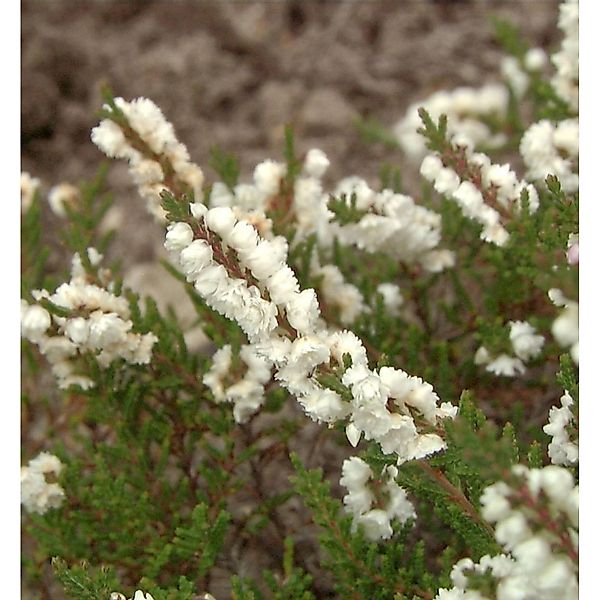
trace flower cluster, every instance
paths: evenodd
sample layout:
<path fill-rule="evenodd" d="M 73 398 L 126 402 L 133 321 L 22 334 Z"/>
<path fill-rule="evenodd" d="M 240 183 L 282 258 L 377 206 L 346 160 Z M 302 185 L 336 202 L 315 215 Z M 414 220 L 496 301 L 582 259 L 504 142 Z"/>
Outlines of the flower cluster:
<path fill-rule="evenodd" d="M 575 600 L 578 596 L 577 570 L 578 560 L 578 519 L 579 489 L 568 470 L 557 466 L 550 466 L 539 469 L 529 469 L 521 464 L 513 467 L 514 484 L 510 486 L 505 482 L 498 482 L 485 489 L 481 498 L 483 518 L 495 524 L 495 538 L 507 553 L 491 558 L 485 555 L 476 565 L 470 558 L 462 559 L 453 567 L 451 578 L 455 587 L 450 590 L 439 590 L 436 600 L 473 599 L 485 600 L 490 597 L 480 593 L 470 585 L 469 574 L 487 574 L 491 576 L 497 600 L 509 600 L 541 598 L 548 600 Z"/>
<path fill-rule="evenodd" d="M 231 346 L 227 344 L 215 352 L 212 358 L 212 365 L 203 377 L 203 383 L 210 388 L 216 402 L 228 402 L 233 404 L 233 412 L 236 422 L 245 423 L 262 405 L 265 399 L 264 394 L 264 385 L 271 380 L 271 370 L 266 360 L 256 354 L 254 346 L 250 345 L 243 345 L 239 351 L 240 365 L 234 364 L 234 358 Z M 242 376 L 238 373 L 240 369 L 244 371 Z"/>
<path fill-rule="evenodd" d="M 562 189 L 567 193 L 576 192 L 579 188 L 578 162 L 579 158 L 579 118 L 565 119 L 556 124 L 546 119 L 533 124 L 524 134 L 520 143 L 520 152 L 527 168 L 526 177 L 530 180 L 537 182 L 543 182 L 550 173 L 556 176 L 560 179 Z"/>
<path fill-rule="evenodd" d="M 275 368 L 274 379 L 298 399 L 307 414 L 316 421 L 331 423 L 349 417 L 346 434 L 355 446 L 363 433 L 366 439 L 377 440 L 386 454 L 397 453 L 399 462 L 421 457 L 446 447 L 442 439 L 435 431 L 440 419 L 454 416 L 457 409 L 448 403 L 438 406 L 439 398 L 429 384 L 400 370 L 385 367 L 376 372 L 369 370 L 365 347 L 351 332 L 330 332 L 322 321 L 316 294 L 313 289 L 300 290 L 295 274 L 287 264 L 287 244 L 281 235 L 265 240 L 249 222 L 237 218 L 233 209 L 223 206 L 208 209 L 200 203 L 192 203 L 188 220 L 169 224 L 164 244 L 172 258 L 208 305 L 224 316 L 237 322 L 255 348 L 252 352 L 266 360 L 264 369 Z M 228 350 L 218 355 L 217 364 L 209 375 L 208 384 L 226 399 L 225 389 L 220 390 L 218 382 L 228 368 Z M 346 398 L 322 382 L 334 372 L 349 392 Z M 422 434 L 415 422 L 415 416 L 427 431 Z M 343 361 L 346 354 L 350 357 L 350 366 Z M 252 405 L 259 406 L 257 398 Z"/>
<path fill-rule="evenodd" d="M 454 265 L 454 255 L 451 251 L 437 249 L 441 236 L 441 215 L 435 212 L 415 204 L 411 197 L 388 189 L 377 192 L 370 188 L 366 181 L 358 177 L 349 177 L 339 182 L 332 194 L 336 197 L 343 198 L 349 207 L 353 201 L 356 209 L 365 213 L 357 222 L 341 225 L 335 222 L 330 225 L 330 240 L 334 237 L 343 245 L 352 245 L 371 253 L 382 252 L 400 261 L 410 264 L 417 263 L 429 272 L 437 272 Z"/>
<path fill-rule="evenodd" d="M 32 295 L 40 304 L 30 304 L 24 300 L 21 301 L 21 333 L 24 338 L 37 345 L 41 353 L 46 356 L 62 390 L 76 384 L 86 390 L 94 386 L 94 381 L 79 371 L 78 359 L 87 354 L 94 356 L 101 367 L 106 367 L 113 361 L 120 358 L 132 364 L 149 364 L 153 346 L 157 339 L 153 333 L 142 334 L 131 332 L 133 325 L 130 319 L 129 305 L 125 298 L 117 296 L 104 287 L 106 273 L 99 269 L 98 283 L 90 283 L 80 257 L 77 253 L 73 259 L 70 282 L 61 284 L 52 294 L 46 290 L 33 290 Z M 103 257 L 93 248 L 88 248 L 88 258 L 91 265 L 97 268 Z M 41 305 L 47 300 L 59 309 L 61 315 L 52 314 Z"/>
<path fill-rule="evenodd" d="M 283 182 L 287 174 L 287 165 L 270 160 L 264 161 L 254 169 L 253 183 L 238 184 L 231 189 L 219 181 L 212 186 L 209 201 L 211 207 L 231 207 L 236 216 L 254 224 L 262 236 L 269 237 L 275 220 L 282 219 L 289 223 L 293 217 L 295 231 L 292 245 L 311 235 L 315 235 L 321 248 L 330 249 L 335 238 L 342 245 L 352 245 L 368 252 L 382 252 L 404 262 L 421 264 L 427 271 L 436 272 L 454 264 L 454 256 L 450 251 L 437 249 L 441 236 L 441 215 L 415 204 L 412 198 L 388 189 L 376 193 L 363 178 L 351 177 L 343 179 L 329 192 L 325 192 L 322 180 L 330 161 L 320 149 L 312 149 L 307 153 L 300 173 L 295 179 L 292 190 L 284 190 Z M 362 215 L 357 222 L 342 224 L 336 222 L 334 212 L 327 207 L 331 196 L 345 201 L 349 207 L 354 200 L 354 206 Z"/>
<path fill-rule="evenodd" d="M 543 427 L 543 431 L 553 438 L 548 447 L 548 455 L 552 463 L 557 465 L 572 466 L 578 464 L 579 456 L 579 446 L 577 440 L 573 440 L 568 428 L 574 425 L 575 418 L 572 411 L 575 402 L 569 392 L 565 391 L 560 400 L 561 406 L 551 408 L 549 414 L 549 422 Z"/>
<path fill-rule="evenodd" d="M 300 292 L 296 277 L 286 263 L 288 244 L 281 235 L 271 240 L 260 238 L 255 228 L 247 222 L 236 218 L 232 209 L 228 207 L 217 207 L 209 209 L 199 203 L 191 204 L 192 224 L 180 222 L 170 224 L 166 235 L 165 246 L 188 279 L 211 308 L 228 318 L 236 321 L 252 343 L 265 339 L 278 327 L 278 318 L 282 321 L 284 317 L 289 325 L 301 334 L 313 333 L 319 315 L 315 292 L 311 289 Z"/>
<path fill-rule="evenodd" d="M 417 132 L 421 126 L 421 119 L 418 112 L 421 107 L 425 109 L 435 121 L 443 114 L 448 116 L 448 130 L 450 134 L 469 140 L 472 145 L 477 146 L 485 143 L 487 147 L 498 147 L 506 142 L 506 136 L 502 133 L 494 133 L 486 121 L 505 117 L 508 111 L 510 95 L 506 86 L 502 84 L 487 84 L 480 88 L 459 87 L 451 91 L 439 91 L 427 98 L 411 104 L 403 117 L 394 127 L 394 133 L 404 153 L 417 163 L 427 154 L 426 140 Z"/>
<path fill-rule="evenodd" d="M 128 102 L 122 98 L 118 98 L 103 107 L 106 118 L 92 130 L 91 139 L 108 157 L 127 159 L 131 174 L 140 194 L 147 202 L 148 211 L 159 220 L 164 220 L 160 194 L 165 188 L 175 193 L 192 192 L 196 197 L 201 198 L 204 178 L 202 170 L 191 162 L 187 148 L 177 140 L 172 124 L 166 120 L 162 112 L 156 104 L 147 98 L 138 98 Z"/>
<path fill-rule="evenodd" d="M 578 112 L 579 96 L 579 7 L 578 0 L 567 0 L 560 5 L 560 14 L 558 24 L 564 35 L 559 51 L 552 55 L 551 60 L 556 69 L 556 73 L 552 79 L 552 84 L 558 95 L 565 100 L 573 111 Z"/>
<path fill-rule="evenodd" d="M 526 371 L 524 363 L 539 356 L 544 342 L 544 337 L 537 334 L 535 328 L 529 323 L 525 321 L 510 321 L 508 325 L 510 329 L 509 336 L 510 342 L 515 355 L 513 356 L 503 353 L 493 357 L 484 345 L 479 347 L 474 358 L 475 364 L 485 365 L 485 370 L 499 376 L 513 377 Z"/>
<path fill-rule="evenodd" d="M 352 457 L 345 460 L 342 466 L 342 476 L 339 483 L 348 489 L 348 494 L 344 496 L 343 500 L 346 512 L 353 515 L 352 530 L 356 531 L 359 526 L 363 529 L 365 536 L 372 541 L 383 539 L 389 539 L 393 534 L 391 520 L 398 520 L 402 525 L 410 519 L 416 519 L 415 508 L 407 497 L 405 490 L 396 483 L 395 479 L 398 473 L 397 467 L 391 466 L 384 467 L 380 477 L 376 479 L 368 464 L 358 457 Z"/>
<path fill-rule="evenodd" d="M 63 465 L 57 457 L 47 452 L 41 452 L 38 456 L 29 461 L 28 465 L 21 467 L 21 502 L 27 511 L 45 515 L 48 509 L 60 507 L 65 497 L 65 493 L 62 487 L 56 482 L 48 482 L 46 476 L 58 477 L 63 469 Z"/>
<path fill-rule="evenodd" d="M 504 226 L 506 220 L 523 208 L 522 198 L 526 195 L 529 212 L 535 212 L 539 206 L 539 196 L 534 186 L 518 179 L 515 173 L 508 164 L 501 165 L 492 163 L 487 155 L 473 151 L 471 144 L 461 141 L 451 143 L 451 153 L 443 157 L 436 153 L 427 155 L 421 164 L 420 173 L 427 181 L 431 182 L 438 193 L 446 196 L 456 202 L 464 216 L 482 225 L 481 239 L 499 246 L 504 246 L 510 238 Z"/>

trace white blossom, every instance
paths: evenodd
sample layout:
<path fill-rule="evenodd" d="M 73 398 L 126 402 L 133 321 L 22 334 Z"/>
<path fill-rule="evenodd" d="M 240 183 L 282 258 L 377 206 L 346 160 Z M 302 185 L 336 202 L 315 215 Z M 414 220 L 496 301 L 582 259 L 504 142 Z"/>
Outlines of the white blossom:
<path fill-rule="evenodd" d="M 578 164 L 579 158 L 579 118 L 561 120 L 557 125 L 546 119 L 537 122 L 530 126 L 521 138 L 519 149 L 527 168 L 526 177 L 531 181 L 543 183 L 549 174 L 555 175 L 560 180 L 562 189 L 567 193 L 577 192 L 579 188 Z"/>
<path fill-rule="evenodd" d="M 390 466 L 384 468 L 378 481 L 369 486 L 369 481 L 375 479 L 373 472 L 366 462 L 355 456 L 345 460 L 342 466 L 342 476 L 339 483 L 347 488 L 348 492 L 343 499 L 346 512 L 353 515 L 352 527 L 354 531 L 361 527 L 368 540 L 375 541 L 382 539 L 389 539 L 394 533 L 390 522 L 397 519 L 402 524 L 411 519 L 417 518 L 414 507 L 408 498 L 404 489 L 399 486 L 395 481 L 398 471 L 396 467 Z M 386 498 L 385 508 L 372 508 L 377 497 Z"/>
<path fill-rule="evenodd" d="M 285 164 L 270 160 L 266 160 L 257 165 L 253 174 L 255 184 L 258 190 L 268 196 L 276 195 L 279 191 L 281 181 L 286 171 Z"/>
<path fill-rule="evenodd" d="M 311 177 L 318 178 L 322 177 L 329 166 L 330 162 L 325 153 L 319 149 L 315 148 L 308 151 L 306 155 L 303 167 L 304 171 Z"/>
<path fill-rule="evenodd" d="M 169 187 L 165 179 L 165 172 L 170 171 L 172 175 L 170 183 L 179 189 L 170 190 L 174 193 L 190 190 L 196 198 L 202 198 L 203 172 L 198 166 L 190 162 L 187 148 L 177 140 L 172 124 L 166 120 L 160 108 L 147 98 L 137 98 L 129 102 L 119 97 L 114 99 L 114 105 L 120 114 L 113 119 L 105 118 L 91 131 L 91 140 L 109 157 L 120 158 L 128 161 L 132 177 L 142 198 L 146 200 L 148 210 L 158 220 L 164 223 L 165 213 L 161 206 L 161 192 Z M 119 124 L 123 118 L 127 121 L 128 129 L 126 134 Z M 111 106 L 105 105 L 104 110 L 116 114 Z M 132 132 L 138 138 L 128 139 Z M 138 140 L 148 147 L 140 148 Z"/>
<path fill-rule="evenodd" d="M 522 360 L 527 361 L 537 357 L 540 353 L 544 342 L 543 336 L 535 334 L 535 328 L 525 321 L 509 321 L 510 331 L 509 336 L 516 356 Z"/>
<path fill-rule="evenodd" d="M 478 146 L 484 143 L 494 148 L 504 143 L 507 138 L 502 134 L 494 134 L 485 121 L 491 117 L 504 117 L 507 113 L 509 105 L 509 91 L 505 85 L 492 83 L 476 88 L 463 86 L 450 91 L 438 91 L 425 99 L 421 99 L 410 105 L 404 116 L 394 127 L 394 133 L 404 153 L 415 162 L 420 161 L 427 153 L 425 138 L 417 130 L 423 125 L 417 110 L 423 106 L 435 123 L 443 113 L 448 117 L 448 131 L 451 136 L 461 136 L 465 143 L 472 146 Z"/>
<path fill-rule="evenodd" d="M 470 588 L 470 575 L 490 575 L 495 588 L 493 597 L 499 600 L 535 599 L 554 600 L 576 600 L 578 596 L 577 564 L 572 552 L 577 549 L 578 529 L 578 488 L 568 470 L 553 465 L 539 469 L 529 469 L 522 465 L 515 465 L 512 471 L 517 480 L 512 487 L 502 480 L 485 488 L 481 497 L 483 518 L 495 525 L 495 537 L 506 553 L 491 557 L 485 554 L 476 564 L 469 558 L 463 558 L 455 564 L 450 574 L 454 587 L 449 590 L 439 590 L 435 600 L 443 600 L 447 598 L 487 598 Z M 522 501 L 523 485 L 529 495 L 526 502 Z M 565 528 L 566 537 L 557 533 L 560 529 Z"/>
<path fill-rule="evenodd" d="M 565 391 L 560 400 L 561 406 L 551 408 L 549 414 L 549 421 L 543 428 L 544 432 L 553 438 L 548 447 L 548 455 L 552 463 L 558 465 L 574 465 L 578 463 L 579 455 L 579 448 L 576 440 L 572 440 L 567 428 L 574 420 L 574 416 L 571 410 L 574 402 L 569 392 Z"/>
<path fill-rule="evenodd" d="M 390 283 L 382 283 L 377 286 L 376 290 L 382 297 L 384 306 L 387 312 L 392 315 L 397 315 L 399 312 L 399 308 L 403 305 L 404 299 L 399 288 L 396 284 Z"/>
<path fill-rule="evenodd" d="M 579 4 L 577 0 L 567 0 L 561 4 L 558 25 L 564 34 L 559 51 L 551 56 L 551 60 L 556 70 L 551 82 L 558 95 L 567 102 L 572 110 L 578 111 L 579 97 Z"/>
<path fill-rule="evenodd" d="M 117 297 L 109 291 L 87 281 L 80 258 L 77 254 L 72 261 L 71 281 L 61 284 L 52 295 L 46 290 L 34 290 L 33 295 L 37 302 L 45 298 L 58 307 L 75 313 L 67 317 L 52 315 L 41 306 L 22 301 L 21 332 L 24 338 L 36 344 L 49 363 L 61 389 L 65 389 L 72 385 L 77 385 L 83 389 L 90 389 L 95 384 L 89 377 L 77 372 L 76 362 L 79 355 L 88 354 L 95 356 L 100 367 L 105 368 L 118 357 L 132 364 L 146 364 L 150 362 L 153 347 L 158 339 L 153 333 L 140 334 L 132 332 L 133 323 L 130 319 L 128 301 L 123 297 Z M 94 248 L 88 248 L 88 256 L 93 266 L 97 266 L 103 257 Z"/>
<path fill-rule="evenodd" d="M 60 507 L 65 497 L 65 493 L 62 487 L 57 483 L 48 483 L 45 477 L 48 474 L 58 477 L 64 467 L 57 457 L 47 452 L 42 452 L 25 466 L 21 467 L 21 502 L 27 511 L 44 515 L 49 509 Z"/>

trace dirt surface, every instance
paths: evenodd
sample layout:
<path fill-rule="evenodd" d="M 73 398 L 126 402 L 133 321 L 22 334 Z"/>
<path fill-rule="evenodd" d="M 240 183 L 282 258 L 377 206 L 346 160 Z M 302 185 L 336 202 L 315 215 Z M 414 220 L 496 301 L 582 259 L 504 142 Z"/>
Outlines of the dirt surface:
<path fill-rule="evenodd" d="M 213 144 L 240 157 L 243 178 L 249 177 L 255 164 L 265 158 L 281 158 L 284 123 L 293 124 L 299 152 L 321 147 L 331 159 L 330 181 L 354 173 L 375 182 L 383 160 L 404 167 L 407 181 L 416 167 L 405 165 L 401 155 L 376 145 L 364 145 L 353 123 L 357 116 L 371 116 L 391 127 L 412 102 L 439 89 L 497 80 L 499 52 L 488 17 L 493 13 L 516 22 L 531 43 L 549 49 L 557 42 L 555 27 L 558 3 L 552 0 L 449 2 L 418 1 L 276 2 L 135 2 L 51 0 L 22 0 L 22 169 L 42 179 L 45 192 L 55 183 L 92 178 L 103 156 L 90 140 L 90 129 L 98 122 L 95 113 L 101 105 L 100 88 L 104 82 L 126 99 L 144 95 L 152 99 L 162 108 L 197 163 L 203 166 L 210 180 L 215 176 L 206 165 Z M 162 229 L 146 212 L 122 164 L 112 163 L 108 179 L 122 224 L 112 252 L 121 258 L 132 284 L 177 305 L 183 302 L 171 280 L 153 266 L 162 246 Z M 239 548 L 241 570 L 270 566 L 259 548 Z M 339 468 L 339 453 L 334 449 L 324 449 L 317 462 Z M 308 567 L 318 565 L 311 541 L 303 551 Z M 319 427 L 307 427 L 306 435 L 318 436 Z M 48 212 L 49 225 L 58 221 Z"/>
<path fill-rule="evenodd" d="M 22 9 L 22 168 L 41 178 L 47 187 L 64 180 L 78 181 L 92 176 L 103 156 L 91 142 L 89 132 L 97 122 L 95 113 L 101 105 L 100 88 L 104 82 L 126 99 L 144 95 L 154 100 L 164 111 L 197 163 L 206 166 L 211 146 L 216 145 L 240 158 L 243 176 L 249 177 L 255 164 L 266 158 L 281 158 L 284 123 L 294 124 L 299 151 L 320 146 L 331 158 L 330 180 L 355 173 L 375 181 L 383 159 L 402 166 L 402 157 L 382 147 L 364 145 L 352 123 L 357 116 L 372 116 L 388 126 L 396 122 L 411 102 L 438 89 L 497 79 L 498 49 L 488 17 L 493 13 L 514 20 L 532 43 L 546 48 L 554 42 L 557 2 L 551 0 L 462 3 L 422 1 L 334 2 L 135 2 L 51 0 L 23 0 Z M 109 182 L 127 223 L 137 223 L 118 239 L 117 251 L 123 256 L 127 267 L 153 259 L 161 241 L 161 232 L 138 200 L 123 164 L 112 163 Z"/>

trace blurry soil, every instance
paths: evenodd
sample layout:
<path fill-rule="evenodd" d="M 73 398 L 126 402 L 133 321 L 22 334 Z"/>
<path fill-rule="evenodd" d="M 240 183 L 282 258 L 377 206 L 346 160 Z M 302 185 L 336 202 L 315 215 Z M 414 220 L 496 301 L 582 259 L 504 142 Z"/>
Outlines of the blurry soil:
<path fill-rule="evenodd" d="M 499 50 L 489 18 L 492 13 L 515 22 L 532 45 L 550 49 L 556 44 L 557 1 L 549 0 L 446 2 L 425 0 L 320 2 L 314 1 L 244 2 L 135 2 L 51 0 L 22 0 L 22 169 L 42 179 L 44 192 L 61 181 L 79 182 L 93 177 L 103 156 L 90 140 L 90 130 L 97 122 L 101 84 L 109 84 L 115 94 L 128 99 L 146 95 L 159 105 L 210 180 L 215 176 L 207 166 L 212 145 L 239 156 L 243 180 L 250 177 L 255 164 L 266 158 L 281 159 L 284 123 L 293 124 L 300 154 L 315 146 L 325 150 L 331 161 L 329 182 L 354 173 L 376 184 L 383 161 L 401 167 L 406 183 L 415 182 L 416 166 L 405 164 L 400 154 L 378 145 L 365 145 L 354 126 L 355 118 L 371 116 L 390 128 L 412 102 L 439 89 L 498 80 Z M 148 215 L 128 176 L 125 164 L 111 163 L 107 187 L 115 194 L 115 222 L 121 223 L 110 258 L 120 258 L 132 285 L 178 307 L 190 319 L 182 293 L 155 263 L 162 250 L 162 228 Z M 248 573 L 265 566 L 261 548 L 240 548 Z M 316 462 L 339 472 L 339 448 L 323 448 Z M 307 567 L 319 565 L 312 544 L 300 549 Z M 318 436 L 321 427 L 306 427 L 306 436 Z M 48 225 L 53 228 L 59 220 L 47 210 Z M 272 479 L 273 490 L 284 483 Z"/>

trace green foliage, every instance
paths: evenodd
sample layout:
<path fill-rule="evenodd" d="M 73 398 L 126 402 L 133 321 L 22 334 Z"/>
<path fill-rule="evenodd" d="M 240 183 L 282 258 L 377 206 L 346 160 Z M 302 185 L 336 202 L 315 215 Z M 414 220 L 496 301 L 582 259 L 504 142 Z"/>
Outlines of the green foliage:
<path fill-rule="evenodd" d="M 219 147 L 213 146 L 210 152 L 211 157 L 208 164 L 213 168 L 219 177 L 219 179 L 232 190 L 238 182 L 240 171 L 239 161 L 236 156 L 223 152 Z"/>
<path fill-rule="evenodd" d="M 579 391 L 578 378 L 572 358 L 568 355 L 560 355 L 560 369 L 557 374 L 557 381 L 571 396 L 576 402 L 579 397 Z"/>
<path fill-rule="evenodd" d="M 189 525 L 176 528 L 172 545 L 173 553 L 177 560 L 183 562 L 193 560 L 198 563 L 197 572 L 197 577 L 203 577 L 212 566 L 223 544 L 230 516 L 222 510 L 215 518 L 210 514 L 209 507 L 202 503 L 193 509 Z"/>
<path fill-rule="evenodd" d="M 80 201 L 73 206 L 65 203 L 64 207 L 68 218 L 66 227 L 62 231 L 62 240 L 71 253 L 78 253 L 87 273 L 94 276 L 96 269 L 91 265 L 87 252 L 88 248 L 93 247 L 102 253 L 106 250 L 114 234 L 114 230 L 103 234 L 99 234 L 99 225 L 113 203 L 112 195 L 104 191 L 106 176 L 108 168 L 108 164 L 103 164 L 99 169 L 94 179 L 89 182 L 84 182 L 79 186 L 80 196 Z"/>
<path fill-rule="evenodd" d="M 443 114 L 440 116 L 437 124 L 436 125 L 427 111 L 422 107 L 417 111 L 423 123 L 423 127 L 418 130 L 427 141 L 427 147 L 431 150 L 443 153 L 448 145 L 447 136 L 447 116 Z"/>
<path fill-rule="evenodd" d="M 395 137 L 390 133 L 388 129 L 381 124 L 378 120 L 372 117 L 365 118 L 360 118 L 355 120 L 355 125 L 363 141 L 370 144 L 378 143 L 382 144 L 386 147 L 393 150 L 398 148 L 399 144 Z"/>
<path fill-rule="evenodd" d="M 31 290 L 45 287 L 47 264 L 50 250 L 43 242 L 42 211 L 39 193 L 37 191 L 29 208 L 22 216 L 20 233 L 22 250 L 21 255 L 21 298 L 30 299 Z"/>
<path fill-rule="evenodd" d="M 52 559 L 52 567 L 56 578 L 60 581 L 69 597 L 75 600 L 97 600 L 100 598 L 108 598 L 111 592 L 115 591 L 119 586 L 116 576 L 110 567 L 104 567 L 96 569 L 90 568 L 88 564 L 83 562 L 79 565 L 68 567 L 66 562 L 59 558 Z"/>
<path fill-rule="evenodd" d="M 334 214 L 334 220 L 342 225 L 359 222 L 359 220 L 368 213 L 357 208 L 356 203 L 357 201 L 356 194 L 353 193 L 349 198 L 343 193 L 339 199 L 331 196 L 327 206 Z"/>
<path fill-rule="evenodd" d="M 284 139 L 285 141 L 283 153 L 286 163 L 287 168 L 286 173 L 286 181 L 288 186 L 291 190 L 293 183 L 300 172 L 302 167 L 302 163 L 296 155 L 295 149 L 293 128 L 290 124 L 286 124 L 284 131 Z"/>

